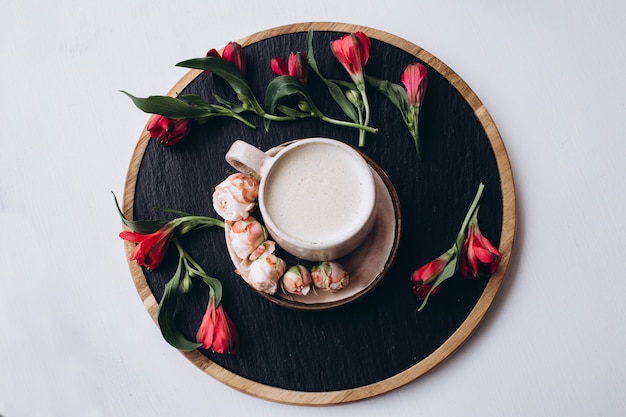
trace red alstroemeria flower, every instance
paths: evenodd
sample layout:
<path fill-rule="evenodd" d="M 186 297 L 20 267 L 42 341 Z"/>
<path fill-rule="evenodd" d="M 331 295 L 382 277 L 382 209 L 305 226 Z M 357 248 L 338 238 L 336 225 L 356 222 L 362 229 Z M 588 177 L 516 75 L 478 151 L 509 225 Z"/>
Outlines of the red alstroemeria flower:
<path fill-rule="evenodd" d="M 432 284 L 426 284 L 421 281 L 414 281 L 413 286 L 413 292 L 421 301 L 425 300 L 428 295 L 431 291 L 432 287 Z M 441 288 L 441 285 L 432 290 L 432 295 L 436 294 Z"/>
<path fill-rule="evenodd" d="M 424 97 L 428 81 L 426 68 L 421 63 L 413 63 L 408 65 L 402 74 L 401 81 L 404 85 L 407 95 L 407 99 L 409 107 L 408 111 L 404 116 L 405 122 L 415 142 L 418 158 L 422 160 L 422 155 L 419 137 L 419 113 Z"/>
<path fill-rule="evenodd" d="M 408 97 L 408 103 L 410 107 L 420 106 L 422 104 L 428 81 L 426 68 L 421 63 L 412 63 L 407 66 L 401 77 L 401 81 L 406 89 Z"/>
<path fill-rule="evenodd" d="M 231 41 L 224 47 L 221 57 L 217 49 L 212 49 L 207 52 L 206 56 L 210 56 L 224 59 L 234 65 L 240 73 L 244 76 L 246 75 L 247 58 L 244 49 L 241 45 L 236 42 Z"/>
<path fill-rule="evenodd" d="M 298 80 L 302 85 L 306 85 L 308 81 L 309 66 L 305 55 L 301 52 L 295 53 L 291 52 L 287 63 L 280 55 L 271 60 L 271 68 L 275 74 L 281 76 L 288 75 Z"/>
<path fill-rule="evenodd" d="M 218 51 L 217 50 L 213 48 L 207 52 L 206 56 L 209 56 L 218 58 L 222 58 Z"/>
<path fill-rule="evenodd" d="M 167 224 L 159 230 L 150 234 L 144 234 L 128 231 L 122 231 L 119 235 L 122 239 L 136 243 L 138 243 L 131 254 L 130 259 L 135 261 L 140 265 L 152 270 L 156 269 L 160 265 L 164 258 L 174 231 L 170 224 Z"/>
<path fill-rule="evenodd" d="M 207 57 L 213 57 L 217 58 L 222 59 L 222 58 L 218 51 L 214 48 L 211 48 L 206 54 Z M 203 73 L 208 74 L 209 72 L 208 70 L 204 70 Z"/>
<path fill-rule="evenodd" d="M 345 35 L 339 39 L 331 42 L 331 50 L 335 56 L 346 70 L 354 82 L 358 85 L 364 82 L 363 70 L 369 58 L 370 54 L 371 40 L 362 32 L 359 31 L 355 33 Z"/>
<path fill-rule="evenodd" d="M 202 348 L 211 350 L 221 354 L 227 353 L 234 354 L 238 352 L 240 345 L 239 337 L 235 325 L 223 309 L 221 303 L 216 309 L 214 296 L 210 296 L 206 311 L 204 315 L 196 336 L 197 341 L 202 344 Z"/>
<path fill-rule="evenodd" d="M 451 257 L 447 252 L 432 261 L 426 264 L 414 272 L 411 277 L 413 284 L 413 292 L 420 300 L 424 300 L 432 289 L 432 286 L 437 277 L 441 274 L 450 261 Z M 436 294 L 441 287 L 439 286 L 432 290 L 432 294 Z"/>
<path fill-rule="evenodd" d="M 177 144 L 185 137 L 189 130 L 189 120 L 185 119 L 171 119 L 164 116 L 155 114 L 151 118 L 147 129 L 149 132 L 151 137 L 160 143 L 165 146 L 171 146 Z"/>
<path fill-rule="evenodd" d="M 501 258 L 501 253 L 487 238 L 483 236 L 480 230 L 476 218 L 468 225 L 468 235 L 463 247 L 460 268 L 462 275 L 468 278 L 484 277 L 494 273 Z"/>

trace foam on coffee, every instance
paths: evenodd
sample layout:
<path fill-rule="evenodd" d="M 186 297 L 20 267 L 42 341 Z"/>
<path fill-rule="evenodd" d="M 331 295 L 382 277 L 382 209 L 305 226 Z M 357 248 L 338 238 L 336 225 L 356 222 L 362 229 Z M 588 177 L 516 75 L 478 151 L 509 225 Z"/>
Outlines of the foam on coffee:
<path fill-rule="evenodd" d="M 264 192 L 265 208 L 278 228 L 295 238 L 315 244 L 321 244 L 341 239 L 361 227 L 365 217 L 371 214 L 372 201 L 375 197 L 371 184 L 371 173 L 365 164 L 343 149 L 321 142 L 312 142 L 295 148 L 274 164 L 266 180 L 267 186 Z"/>

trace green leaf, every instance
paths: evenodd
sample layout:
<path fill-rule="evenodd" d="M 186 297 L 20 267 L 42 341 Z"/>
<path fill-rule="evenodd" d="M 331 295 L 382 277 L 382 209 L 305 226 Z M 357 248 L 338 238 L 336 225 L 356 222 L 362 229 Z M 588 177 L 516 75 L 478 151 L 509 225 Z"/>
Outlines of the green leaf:
<path fill-rule="evenodd" d="M 480 182 L 477 191 L 473 200 L 460 228 L 458 235 L 455 241 L 455 247 L 458 253 L 462 253 L 462 247 L 465 241 L 466 231 L 468 227 L 469 223 L 473 217 L 477 217 L 480 206 L 479 203 L 483 192 L 485 187 L 484 183 Z"/>
<path fill-rule="evenodd" d="M 295 118 L 303 118 L 310 117 L 313 115 L 309 112 L 303 112 L 299 110 L 291 108 L 287 106 L 281 105 L 279 105 L 275 108 L 277 109 L 284 114 Z"/>
<path fill-rule="evenodd" d="M 213 96 L 218 102 L 220 104 L 226 107 L 232 111 L 234 113 L 241 113 L 248 110 L 246 107 L 241 104 L 235 103 L 233 103 L 227 100 L 216 94 L 213 94 Z"/>
<path fill-rule="evenodd" d="M 146 98 L 142 98 L 136 97 L 125 91 L 120 91 L 128 96 L 139 109 L 147 113 L 160 115 L 174 119 L 189 119 L 209 116 L 211 112 L 208 108 L 192 106 L 176 98 L 168 96 L 150 96 Z"/>
<path fill-rule="evenodd" d="M 213 293 L 215 300 L 215 305 L 218 306 L 221 301 L 223 292 L 221 282 L 217 279 L 209 276 L 203 271 L 198 271 L 205 284 L 208 286 Z"/>
<path fill-rule="evenodd" d="M 441 273 L 433 283 L 432 289 L 434 290 L 436 288 L 444 281 L 450 278 L 455 274 L 458 260 L 458 254 L 455 254 L 446 266 Z"/>
<path fill-rule="evenodd" d="M 209 276 L 197 262 L 191 258 L 177 240 L 176 245 L 181 255 L 181 259 L 184 263 L 189 275 L 193 276 L 197 275 L 201 277 L 203 281 L 209 288 L 215 300 L 215 304 L 219 306 L 222 296 L 222 283 L 217 279 Z"/>
<path fill-rule="evenodd" d="M 112 193 L 114 197 L 115 204 L 119 215 L 125 225 L 130 229 L 135 232 L 143 234 L 147 234 L 155 232 L 169 222 L 166 220 L 146 220 L 132 221 L 126 218 L 122 212 L 119 206 L 118 201 L 114 193 Z"/>
<path fill-rule="evenodd" d="M 164 293 L 159 305 L 157 316 L 157 320 L 163 337 L 171 346 L 183 351 L 189 351 L 194 350 L 202 345 L 199 343 L 190 341 L 180 332 L 175 323 L 175 315 L 177 303 L 178 291 L 182 269 L 182 255 L 176 272 L 166 285 Z"/>
<path fill-rule="evenodd" d="M 405 123 L 410 133 L 414 140 L 418 159 L 422 160 L 422 154 L 419 139 L 419 126 L 418 122 L 419 106 L 411 108 L 408 103 L 408 98 L 407 93 L 404 87 L 394 83 L 371 76 L 365 75 L 367 82 L 375 88 L 386 97 L 387 97 L 394 106 L 398 108 Z"/>
<path fill-rule="evenodd" d="M 343 91 L 338 85 L 332 82 L 329 81 L 325 82 L 330 94 L 346 115 L 355 123 L 359 121 L 359 117 L 354 105 L 348 100 Z"/>
<path fill-rule="evenodd" d="M 400 111 L 405 122 L 408 124 L 408 114 L 409 110 L 408 97 L 405 89 L 400 85 L 376 78 L 371 76 L 365 75 L 365 79 L 374 87 L 391 101 Z"/>
<path fill-rule="evenodd" d="M 180 217 L 194 216 L 193 215 L 193 214 L 186 212 L 169 208 L 156 208 L 153 210 L 159 211 L 165 213 L 170 213 L 175 214 Z"/>
<path fill-rule="evenodd" d="M 349 81 L 339 80 L 328 80 L 328 81 L 338 85 L 338 86 L 342 86 L 346 88 L 347 89 L 358 91 L 358 90 L 356 86 L 353 82 Z"/>
<path fill-rule="evenodd" d="M 281 99 L 296 94 L 308 103 L 311 111 L 313 113 L 318 117 L 322 116 L 321 112 L 315 105 L 312 99 L 303 85 L 293 77 L 284 75 L 276 77 L 268 84 L 265 94 L 265 106 L 271 114 L 273 113 Z"/>
<path fill-rule="evenodd" d="M 171 226 L 176 230 L 176 235 L 181 236 L 196 230 L 218 226 L 224 228 L 224 222 L 221 220 L 205 216 L 190 215 L 190 216 L 179 217 L 170 221 Z M 179 251 L 183 252 L 184 250 L 179 246 Z"/>
<path fill-rule="evenodd" d="M 178 96 L 179 99 L 193 106 L 211 109 L 212 105 L 208 103 L 203 99 L 199 96 L 194 94 L 183 94 Z"/>
<path fill-rule="evenodd" d="M 306 40 L 307 44 L 307 54 L 306 54 L 309 65 L 324 83 L 326 86 L 331 96 L 337 103 L 345 114 L 354 122 L 359 122 L 358 114 L 354 106 L 346 97 L 343 91 L 337 83 L 327 79 L 322 75 L 317 65 L 314 54 L 313 45 L 313 31 L 311 28 L 308 32 Z M 354 84 L 347 83 L 351 89 L 358 90 Z"/>
<path fill-rule="evenodd" d="M 223 59 L 215 57 L 209 56 L 186 60 L 179 63 L 175 66 L 204 70 L 211 72 L 223 79 L 228 83 L 241 101 L 251 106 L 256 113 L 260 115 L 265 114 L 264 110 L 258 102 L 251 88 L 246 80 L 233 64 Z"/>

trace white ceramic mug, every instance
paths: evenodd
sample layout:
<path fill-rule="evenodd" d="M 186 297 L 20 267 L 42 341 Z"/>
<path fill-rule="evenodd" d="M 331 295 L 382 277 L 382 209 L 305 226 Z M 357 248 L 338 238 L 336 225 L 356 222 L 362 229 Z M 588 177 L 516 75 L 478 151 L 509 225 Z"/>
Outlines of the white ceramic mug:
<path fill-rule="evenodd" d="M 374 178 L 370 166 L 354 148 L 337 140 L 324 138 L 310 138 L 292 142 L 272 156 L 243 141 L 235 141 L 226 155 L 227 162 L 240 172 L 260 176 L 259 206 L 265 227 L 278 245 L 291 254 L 304 260 L 317 261 L 337 259 L 351 252 L 361 244 L 370 232 L 375 221 L 376 193 Z"/>

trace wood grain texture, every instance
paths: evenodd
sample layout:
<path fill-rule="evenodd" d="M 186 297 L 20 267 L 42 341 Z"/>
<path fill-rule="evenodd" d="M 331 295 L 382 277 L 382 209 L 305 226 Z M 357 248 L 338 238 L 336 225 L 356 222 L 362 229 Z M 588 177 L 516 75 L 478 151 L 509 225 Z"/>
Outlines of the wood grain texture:
<path fill-rule="evenodd" d="M 374 41 L 371 61 L 366 68 L 385 72 L 398 78 L 405 65 L 399 61 L 417 58 L 433 70 L 421 117 L 427 155 L 422 164 L 415 164 L 413 144 L 394 111 L 372 122 L 381 123 L 379 135 L 369 137 L 365 151 L 385 169 L 400 195 L 404 226 L 402 243 L 390 276 L 365 300 L 335 312 L 323 314 L 297 313 L 272 305 L 245 288 L 234 278 L 226 256 L 197 254 L 201 265 L 212 264 L 225 288 L 225 304 L 241 331 L 243 347 L 239 355 L 225 357 L 200 350 L 183 354 L 206 373 L 237 390 L 261 398 L 290 404 L 323 405 L 351 402 L 382 394 L 413 381 L 443 362 L 463 344 L 483 319 L 504 279 L 510 259 L 516 224 L 514 183 L 511 168 L 502 139 L 491 117 L 476 95 L 460 77 L 437 58 L 421 48 L 396 36 L 370 28 L 348 24 L 311 22 L 284 26 L 257 33 L 238 41 L 251 52 L 269 59 L 275 55 L 286 55 L 290 50 L 272 53 L 279 39 L 299 45 L 306 31 L 312 28 L 323 37 L 362 30 Z M 210 215 L 210 194 L 214 185 L 227 174 L 227 166 L 211 159 L 209 167 L 189 167 L 192 172 L 178 170 L 179 164 L 205 151 L 222 158 L 230 142 L 241 137 L 265 149 L 285 140 L 312 135 L 355 139 L 356 133 L 304 122 L 297 126 L 272 126 L 269 135 L 263 135 L 262 129 L 252 132 L 228 123 L 215 123 L 210 146 L 193 137 L 177 149 L 165 149 L 155 145 L 144 128 L 129 164 L 122 211 L 130 218 L 150 216 L 152 207 L 168 207 Z M 409 273 L 445 251 L 452 242 L 477 186 L 477 180 L 485 181 L 487 186 L 481 210 L 481 229 L 500 248 L 503 258 L 495 274 L 483 281 L 451 280 L 421 313 L 415 311 L 419 303 L 410 292 Z M 131 274 L 144 305 L 154 320 L 164 283 L 171 274 L 173 259 L 163 264 L 163 271 L 146 272 L 129 260 Z M 340 358 L 317 356 L 300 361 L 290 355 L 306 354 L 306 350 L 277 346 L 277 357 L 272 357 L 264 343 L 279 343 L 284 340 L 285 344 L 301 341 L 334 351 Z M 167 94 L 174 96 L 184 91 L 206 89 L 201 71 L 191 70 Z M 193 331 L 204 307 L 201 294 L 196 303 L 190 302 L 183 313 L 189 316 L 189 332 Z M 219 238 L 200 236 L 192 240 L 194 247 L 217 248 Z M 190 178 L 196 181 L 200 177 L 206 189 L 200 195 L 197 188 L 186 188 Z M 375 46 L 385 50 L 384 58 L 394 58 L 389 65 L 376 55 Z M 125 243 L 125 251 L 129 256 L 134 245 Z M 382 127 L 387 120 L 396 120 L 394 126 Z M 250 316 L 264 318 L 265 322 L 252 322 Z M 252 60 L 251 64 L 258 73 L 261 64 Z M 264 85 L 265 80 L 259 76 L 258 85 Z M 377 102 L 383 109 L 387 105 L 381 100 Z M 342 338 L 343 333 L 356 342 Z M 450 114 L 452 107 L 460 115 Z M 288 332 L 280 326 L 292 326 Z M 337 368 L 348 376 L 338 375 Z M 195 190 L 199 195 L 188 197 Z M 318 58 L 318 64 L 328 62 Z"/>

